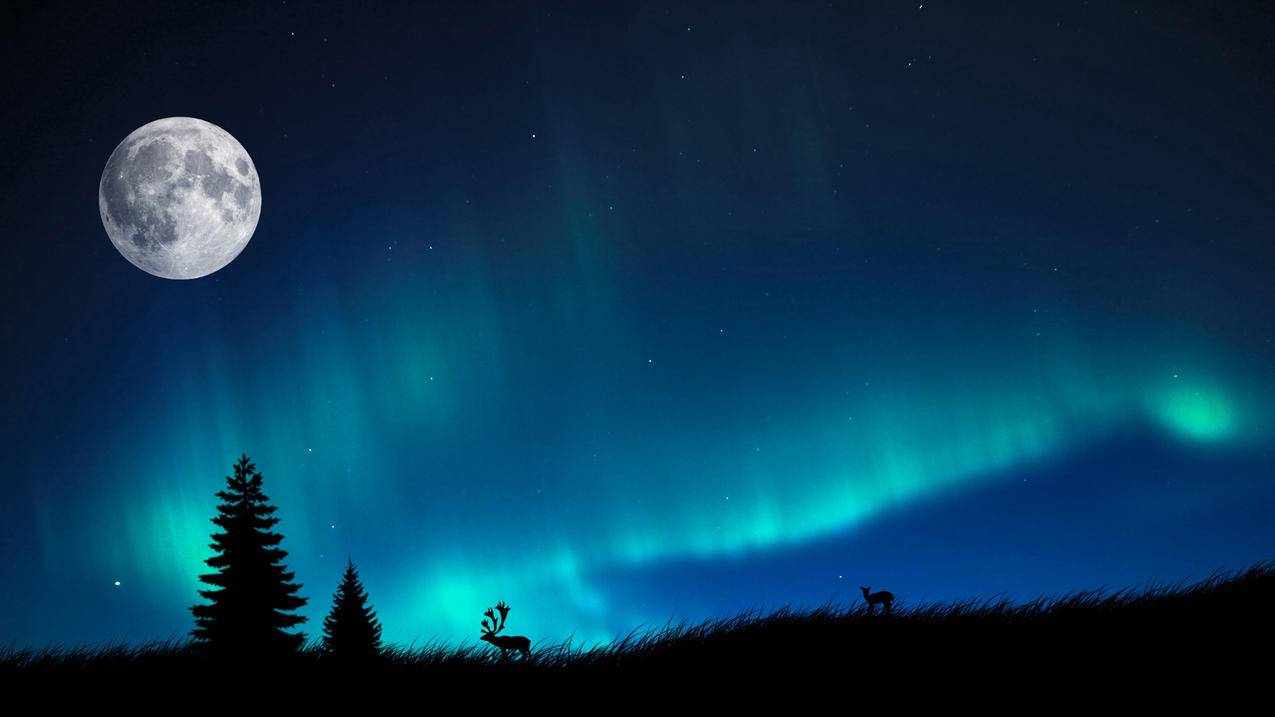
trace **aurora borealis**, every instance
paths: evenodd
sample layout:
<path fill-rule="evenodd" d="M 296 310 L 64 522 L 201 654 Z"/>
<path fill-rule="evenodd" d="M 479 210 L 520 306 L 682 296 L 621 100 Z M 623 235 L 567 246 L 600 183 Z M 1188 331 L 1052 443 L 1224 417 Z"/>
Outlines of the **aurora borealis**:
<path fill-rule="evenodd" d="M 241 452 L 262 471 L 314 634 L 350 554 L 392 643 L 477 640 L 480 611 L 500 599 L 512 604 L 510 627 L 537 640 L 605 640 L 644 624 L 856 597 L 860 584 L 888 588 L 905 601 L 1048 593 L 1186 579 L 1275 557 L 1273 290 L 1275 163 L 1269 8 L 1061 3 L 997 8 L 929 4 L 528 5 L 356 8 L 137 5 L 132 14 L 50 8 L 15 11 L 3 52 L 17 102 L 3 109 L 6 139 L 3 384 L 5 411 L 1 638 L 23 643 L 160 638 L 187 633 L 218 490 Z M 228 129 L 251 153 L 262 182 L 262 215 L 252 242 L 230 266 L 204 279 L 170 282 L 140 273 L 114 252 L 97 219 L 96 184 L 110 149 L 134 127 L 163 116 L 198 116 Z"/>

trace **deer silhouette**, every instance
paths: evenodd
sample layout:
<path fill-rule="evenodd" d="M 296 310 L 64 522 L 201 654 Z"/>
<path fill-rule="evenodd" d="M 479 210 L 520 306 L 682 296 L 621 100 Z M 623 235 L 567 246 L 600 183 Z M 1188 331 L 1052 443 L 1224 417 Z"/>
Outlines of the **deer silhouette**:
<path fill-rule="evenodd" d="M 530 641 L 527 637 L 521 636 L 497 635 L 504 629 L 506 620 L 510 607 L 502 601 L 493 608 L 489 608 L 484 612 L 485 617 L 482 621 L 482 639 L 500 649 L 502 659 L 506 658 L 509 650 L 513 649 L 519 651 L 524 659 L 530 658 Z"/>
<path fill-rule="evenodd" d="M 864 597 L 868 604 L 870 613 L 874 612 L 876 604 L 882 604 L 886 614 L 890 614 L 892 610 L 892 603 L 894 599 L 894 595 L 888 591 L 870 592 L 870 586 L 866 587 L 860 586 Z"/>

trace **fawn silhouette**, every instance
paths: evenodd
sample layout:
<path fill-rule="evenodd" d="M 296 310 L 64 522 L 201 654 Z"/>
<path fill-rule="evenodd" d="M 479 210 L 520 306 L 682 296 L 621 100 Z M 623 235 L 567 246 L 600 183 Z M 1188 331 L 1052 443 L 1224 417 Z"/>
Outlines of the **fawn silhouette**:
<path fill-rule="evenodd" d="M 870 587 L 861 587 L 863 595 L 869 606 L 869 613 L 874 613 L 876 604 L 883 604 L 886 615 L 892 613 L 892 603 L 894 599 L 894 595 L 887 591 L 881 591 L 870 594 Z"/>
<path fill-rule="evenodd" d="M 502 601 L 493 608 L 489 608 L 484 612 L 485 617 L 482 621 L 482 635 L 481 640 L 488 642 L 501 650 L 502 660 L 507 657 L 508 650 L 512 649 L 520 652 L 524 660 L 530 657 L 530 640 L 524 636 L 497 635 L 504 629 L 506 620 L 510 607 Z"/>

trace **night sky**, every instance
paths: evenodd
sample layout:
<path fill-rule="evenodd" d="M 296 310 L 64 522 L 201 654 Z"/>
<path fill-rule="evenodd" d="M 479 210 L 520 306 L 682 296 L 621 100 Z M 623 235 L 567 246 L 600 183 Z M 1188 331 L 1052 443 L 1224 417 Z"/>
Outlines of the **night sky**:
<path fill-rule="evenodd" d="M 349 554 L 393 643 L 477 640 L 481 611 L 501 599 L 512 605 L 509 631 L 549 642 L 606 640 L 641 625 L 859 598 L 859 585 L 890 590 L 906 603 L 1177 582 L 1275 557 L 1275 243 L 1275 12 L 1268 3 L 924 3 L 393 4 L 138 3 L 0 10 L 5 229 L 1 270 L 0 642 L 38 645 L 188 634 L 219 491 L 241 452 L 260 469 L 316 636 Z M 138 271 L 111 245 L 98 214 L 97 187 L 111 150 L 136 127 L 167 116 L 200 117 L 229 131 L 249 152 L 262 181 L 261 221 L 245 251 L 218 273 L 185 282 Z"/>

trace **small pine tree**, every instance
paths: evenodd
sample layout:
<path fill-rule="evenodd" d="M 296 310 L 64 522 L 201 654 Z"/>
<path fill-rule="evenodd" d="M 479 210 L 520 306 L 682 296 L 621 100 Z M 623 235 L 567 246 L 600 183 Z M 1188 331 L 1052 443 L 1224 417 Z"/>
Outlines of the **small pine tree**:
<path fill-rule="evenodd" d="M 217 507 L 219 514 L 211 520 L 222 531 L 213 534 L 211 548 L 218 553 L 204 562 L 218 572 L 201 575 L 199 580 L 216 588 L 198 592 L 211 603 L 191 606 L 197 624 L 191 633 L 199 645 L 212 652 L 259 656 L 296 652 L 305 641 L 305 636 L 284 631 L 305 621 L 305 616 L 285 613 L 302 607 L 308 600 L 295 594 L 301 586 L 293 583 L 294 573 L 288 572 L 282 562 L 288 553 L 277 547 L 283 537 L 269 530 L 280 520 L 272 515 L 276 510 L 261 491 L 262 477 L 244 454 L 234 466 L 234 476 L 227 476 L 227 488 L 215 494 L 223 502 Z"/>
<path fill-rule="evenodd" d="M 366 659 L 379 656 L 381 648 L 381 628 L 375 612 L 367 602 L 368 597 L 361 582 L 356 568 L 351 559 L 347 557 L 347 565 L 342 580 L 334 594 L 331 611 L 325 618 L 323 644 L 325 650 L 332 656 L 343 659 Z"/>

